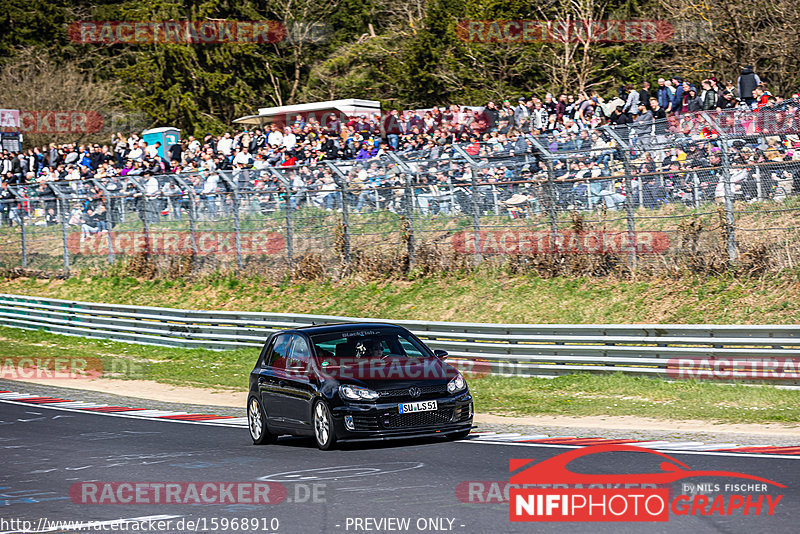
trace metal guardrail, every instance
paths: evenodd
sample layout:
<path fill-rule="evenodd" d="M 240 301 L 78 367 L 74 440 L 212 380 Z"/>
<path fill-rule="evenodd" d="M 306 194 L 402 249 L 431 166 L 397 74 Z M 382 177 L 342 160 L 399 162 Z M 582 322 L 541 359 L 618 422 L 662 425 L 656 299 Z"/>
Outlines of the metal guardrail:
<path fill-rule="evenodd" d="M 793 385 L 800 385 L 800 327 L 788 325 L 522 325 L 399 320 L 394 322 L 411 330 L 433 348 L 447 350 L 453 362 L 464 370 L 510 376 L 555 376 L 577 372 L 612 372 L 673 378 L 683 369 L 683 377 L 726 379 L 726 371 L 737 382 L 765 382 Z M 84 302 L 0 293 L 0 316 L 3 325 L 27 329 L 41 329 L 55 333 L 154 345 L 218 350 L 261 347 L 269 334 L 277 330 L 305 325 L 341 322 L 385 322 L 380 319 L 280 313 L 206 311 Z M 781 374 L 785 366 L 774 365 L 770 376 L 768 362 L 788 361 L 796 372 Z M 765 369 L 762 376 L 742 375 L 744 369 Z"/>

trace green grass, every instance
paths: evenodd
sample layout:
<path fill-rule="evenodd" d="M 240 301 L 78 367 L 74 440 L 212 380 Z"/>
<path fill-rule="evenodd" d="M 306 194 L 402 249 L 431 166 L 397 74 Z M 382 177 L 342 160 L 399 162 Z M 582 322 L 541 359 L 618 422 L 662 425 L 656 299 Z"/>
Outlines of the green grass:
<path fill-rule="evenodd" d="M 478 413 L 493 413 L 505 415 L 633 416 L 680 420 L 695 419 L 718 423 L 797 423 L 800 419 L 800 391 L 776 389 L 772 387 L 733 386 L 692 381 L 669 382 L 658 379 L 634 377 L 619 374 L 607 375 L 576 374 L 552 379 L 487 377 L 470 379 L 470 385 Z M 7 370 L 6 363 L 9 358 L 70 358 L 78 354 L 83 358 L 99 358 L 106 369 L 119 371 L 106 376 L 121 379 L 146 379 L 171 384 L 246 391 L 247 378 L 257 356 L 258 349 L 219 352 L 197 349 L 176 349 L 55 335 L 41 331 L 30 331 L 0 327 L 0 369 Z"/>
<path fill-rule="evenodd" d="M 730 385 L 693 381 L 667 381 L 659 379 L 614 374 L 606 375 L 575 374 L 552 379 L 488 377 L 469 382 L 476 400 L 476 412 L 512 415 L 610 416 L 635 416 L 659 419 L 684 420 L 703 420 L 715 423 L 760 423 L 775 422 L 800 424 L 800 391 L 779 389 L 769 386 Z"/>
<path fill-rule="evenodd" d="M 511 275 L 507 271 L 487 267 L 472 273 L 417 277 L 412 279 L 365 281 L 355 278 L 334 282 L 291 281 L 217 274 L 200 279 L 144 280 L 128 276 L 92 276 L 79 274 L 67 280 L 39 280 L 31 278 L 0 280 L 0 292 L 87 301 L 180 308 L 303 313 L 396 319 L 515 323 L 567 323 L 796 324 L 800 315 L 800 284 L 796 273 L 750 278 L 688 276 L 678 279 L 656 279 L 636 280 L 611 278 L 563 277 L 546 279 L 533 275 Z"/>
<path fill-rule="evenodd" d="M 0 377 L 8 377 L 7 373 L 23 358 L 48 359 L 62 358 L 66 359 L 79 358 L 89 361 L 88 368 L 102 370 L 103 378 L 115 378 L 124 380 L 139 379 L 152 380 L 163 383 L 202 387 L 213 387 L 246 390 L 248 375 L 254 364 L 259 350 L 240 349 L 228 351 L 215 351 L 200 349 L 183 349 L 142 345 L 53 334 L 45 332 L 0 327 L 0 373 Z M 64 385 L 69 387 L 71 380 L 64 378 Z"/>

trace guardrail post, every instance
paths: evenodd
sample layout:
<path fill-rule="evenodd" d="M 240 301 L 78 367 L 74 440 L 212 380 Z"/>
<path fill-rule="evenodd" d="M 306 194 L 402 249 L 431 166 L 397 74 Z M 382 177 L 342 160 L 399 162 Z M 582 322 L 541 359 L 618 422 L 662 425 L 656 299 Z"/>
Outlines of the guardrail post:
<path fill-rule="evenodd" d="M 629 253 L 629 267 L 631 271 L 635 271 L 637 264 L 637 242 L 635 228 L 635 219 L 633 202 L 632 181 L 632 168 L 630 158 L 630 146 L 615 132 L 613 128 L 606 126 L 605 131 L 617 142 L 619 150 L 623 158 L 623 165 L 625 173 L 624 180 L 626 193 L 625 200 Z M 643 184 L 640 179 L 639 186 L 640 206 L 643 205 L 642 193 L 643 189 Z"/>

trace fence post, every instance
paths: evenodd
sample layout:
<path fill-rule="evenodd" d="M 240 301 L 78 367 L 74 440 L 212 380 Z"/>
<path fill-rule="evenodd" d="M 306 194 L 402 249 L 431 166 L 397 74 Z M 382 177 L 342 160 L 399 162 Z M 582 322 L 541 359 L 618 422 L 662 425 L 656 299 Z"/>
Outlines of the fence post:
<path fill-rule="evenodd" d="M 69 207 L 66 203 L 66 198 L 60 197 L 58 201 L 60 206 L 61 216 L 62 235 L 64 275 L 65 278 L 69 278 L 70 274 L 69 270 L 70 268 L 70 261 L 67 238 L 67 234 L 69 213 Z"/>
<path fill-rule="evenodd" d="M 24 213 L 20 217 L 21 244 L 21 250 L 22 256 L 21 261 L 23 270 L 27 268 L 27 252 L 26 241 L 25 220 Z"/>
<path fill-rule="evenodd" d="M 478 164 L 461 146 L 456 143 L 453 146 L 455 152 L 465 159 L 471 170 L 472 207 L 473 237 L 475 246 L 474 255 L 475 264 L 480 264 L 482 260 L 482 249 L 480 223 L 480 211 L 478 184 L 477 174 Z"/>
<path fill-rule="evenodd" d="M 335 181 L 340 188 L 342 212 L 342 258 L 345 265 L 349 265 L 351 261 L 350 234 L 349 231 L 349 211 L 347 199 L 347 179 L 345 174 L 331 161 L 324 161 L 332 171 L 335 177 Z"/>
<path fill-rule="evenodd" d="M 404 181 L 405 191 L 405 227 L 403 231 L 408 233 L 406 241 L 408 258 L 409 258 L 408 267 L 409 271 L 413 267 L 415 260 L 415 240 L 413 222 L 413 218 L 415 197 L 411 181 L 415 173 L 408 164 L 397 156 L 394 152 L 388 152 L 389 158 L 393 160 L 406 177 Z M 392 194 L 395 192 L 390 190 Z"/>
<path fill-rule="evenodd" d="M 637 268 L 637 242 L 635 228 L 635 219 L 633 202 L 632 181 L 632 169 L 630 159 L 630 146 L 615 132 L 613 128 L 607 126 L 603 129 L 618 143 L 618 152 L 622 154 L 623 160 L 625 189 L 626 193 L 625 200 L 629 252 L 629 267 L 632 272 Z M 642 198 L 643 185 L 642 180 L 639 180 L 639 186 L 640 206 L 643 205 Z"/>
<path fill-rule="evenodd" d="M 136 202 L 135 206 L 140 219 L 143 225 L 143 230 L 145 242 L 145 248 L 144 253 L 147 260 L 149 263 L 151 256 L 151 241 L 149 227 L 149 215 L 148 202 L 145 187 L 137 180 L 132 177 L 128 177 L 129 182 L 133 185 L 137 192 L 133 195 Z M 138 247 L 134 251 L 138 253 L 139 252 Z"/>
<path fill-rule="evenodd" d="M 721 155 L 723 187 L 724 189 L 724 209 L 726 221 L 725 228 L 726 245 L 729 263 L 733 264 L 736 260 L 735 221 L 733 206 L 733 195 L 730 170 L 730 163 L 728 151 L 728 138 L 723 128 L 712 119 L 707 112 L 703 112 L 702 114 L 710 125 L 714 126 L 719 135 Z"/>
<path fill-rule="evenodd" d="M 108 189 L 104 187 L 99 179 L 92 179 L 92 181 L 104 194 L 106 210 L 106 219 L 108 228 L 107 231 L 108 255 L 108 260 L 111 265 L 114 261 L 113 236 L 112 234 L 113 228 L 113 220 L 111 195 Z"/>
<path fill-rule="evenodd" d="M 409 173 L 405 173 L 405 218 L 403 230 L 406 236 L 406 240 L 408 259 L 408 269 L 412 270 L 415 260 L 415 245 L 413 219 L 413 193 L 411 180 L 413 176 Z"/>
<path fill-rule="evenodd" d="M 541 159 L 544 160 L 546 166 L 548 179 L 547 186 L 547 204 L 548 216 L 550 227 L 550 251 L 555 252 L 558 232 L 557 193 L 555 182 L 553 159 L 552 155 L 535 137 L 531 136 L 531 140 Z"/>
<path fill-rule="evenodd" d="M 242 270 L 243 264 L 241 250 L 241 239 L 240 216 L 240 198 L 238 188 L 238 180 L 234 181 L 231 177 L 227 176 L 224 172 L 220 172 L 219 175 L 227 185 L 232 192 L 234 205 L 233 207 L 235 248 L 236 262 L 238 268 Z"/>
<path fill-rule="evenodd" d="M 286 197 L 284 202 L 286 235 L 287 258 L 290 269 L 294 267 L 293 232 L 293 226 L 291 202 L 290 203 L 291 195 L 291 191 L 288 187 L 286 190 Z"/>
<path fill-rule="evenodd" d="M 189 209 L 186 210 L 189 218 L 190 237 L 190 241 L 192 252 L 192 263 L 191 267 L 193 272 L 195 271 L 198 254 L 198 249 L 196 231 L 196 206 L 198 202 L 193 185 L 185 181 L 177 173 L 174 177 L 175 181 L 180 185 L 182 189 L 189 197 Z"/>

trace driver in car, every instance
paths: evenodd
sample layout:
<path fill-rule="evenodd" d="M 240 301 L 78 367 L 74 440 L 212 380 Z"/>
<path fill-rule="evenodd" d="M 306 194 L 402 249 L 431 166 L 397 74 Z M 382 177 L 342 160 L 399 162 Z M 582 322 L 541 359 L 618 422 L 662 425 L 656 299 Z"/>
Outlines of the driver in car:
<path fill-rule="evenodd" d="M 381 342 L 379 340 L 372 338 L 366 338 L 356 343 L 356 358 L 366 358 L 370 359 L 375 358 L 381 358 L 383 355 L 383 350 Z"/>

